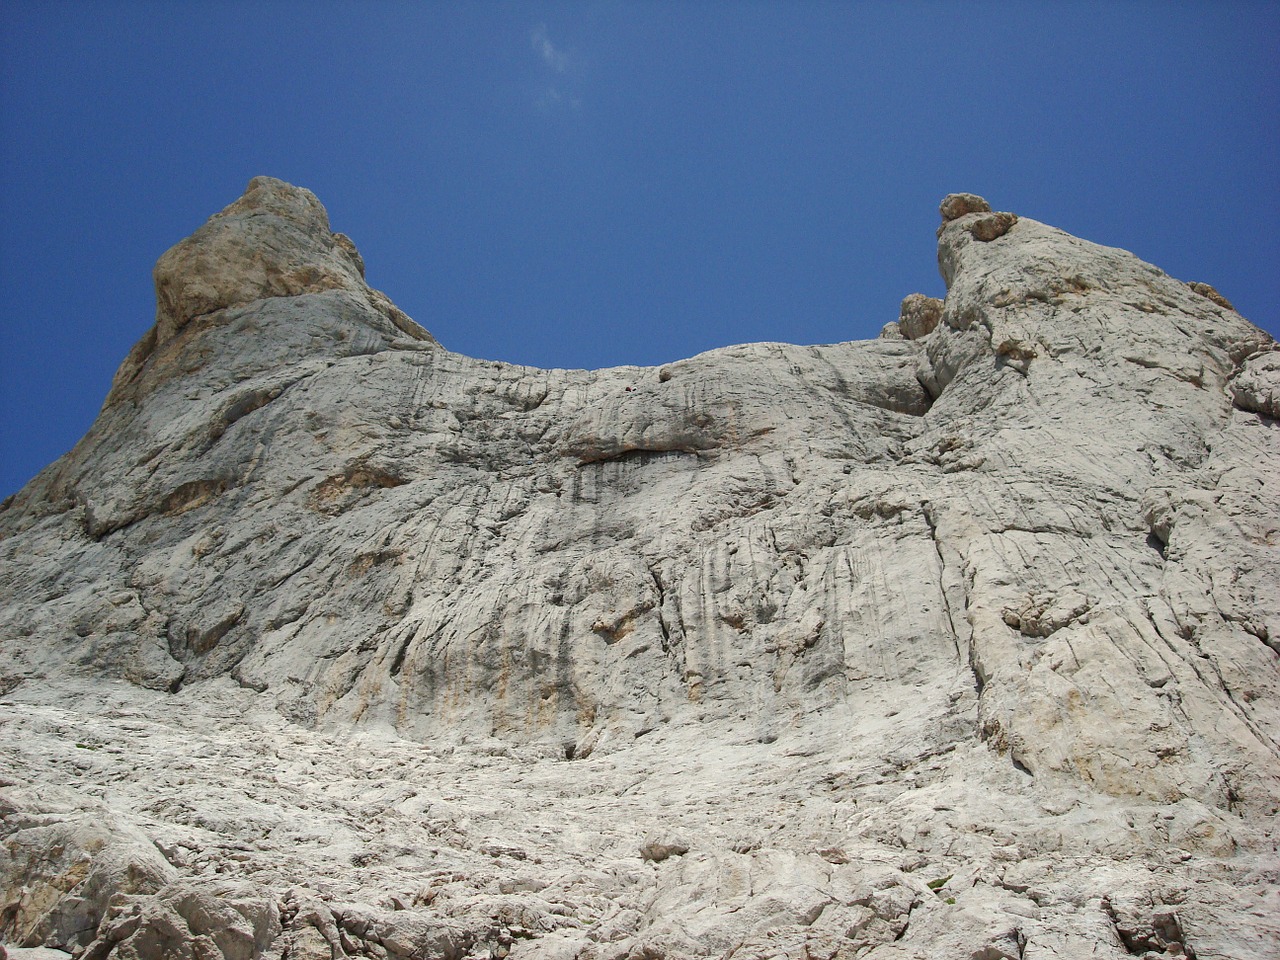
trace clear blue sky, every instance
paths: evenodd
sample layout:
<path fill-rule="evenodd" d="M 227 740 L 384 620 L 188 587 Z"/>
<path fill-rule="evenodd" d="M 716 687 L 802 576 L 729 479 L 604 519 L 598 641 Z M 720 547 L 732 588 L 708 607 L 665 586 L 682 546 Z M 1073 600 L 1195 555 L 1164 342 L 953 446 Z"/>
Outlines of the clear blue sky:
<path fill-rule="evenodd" d="M 0 497 L 10 493 L 76 442 L 95 416 L 117 365 L 154 319 L 150 268 L 161 253 L 239 195 L 252 175 L 269 174 L 313 189 L 364 254 L 370 279 L 449 348 L 479 357 L 569 368 L 658 363 L 746 340 L 829 342 L 873 337 L 909 292 L 943 293 L 934 258 L 938 200 L 948 191 L 974 191 L 1007 209 L 1134 252 L 1181 278 L 1212 282 L 1255 322 L 1277 334 L 1280 285 L 1280 4 L 1226 2 L 758 3 L 20 2 L 5 0 L 0 18 Z"/>

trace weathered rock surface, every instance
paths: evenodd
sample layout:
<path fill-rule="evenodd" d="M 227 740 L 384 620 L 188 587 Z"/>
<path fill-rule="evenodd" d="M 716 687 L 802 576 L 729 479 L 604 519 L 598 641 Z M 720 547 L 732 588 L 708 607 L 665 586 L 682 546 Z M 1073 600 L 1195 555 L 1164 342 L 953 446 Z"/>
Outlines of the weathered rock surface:
<path fill-rule="evenodd" d="M 900 309 L 900 316 L 897 322 L 900 332 L 905 339 L 915 340 L 932 333 L 942 318 L 943 301 L 917 293 L 907 295 L 902 302 Z"/>
<path fill-rule="evenodd" d="M 948 194 L 941 202 L 939 209 L 944 225 L 951 221 L 968 214 L 992 212 L 988 202 L 983 198 L 974 194 L 966 193 Z"/>
<path fill-rule="evenodd" d="M 1234 403 L 1243 410 L 1255 412 L 1273 419 L 1280 418 L 1280 353 L 1273 346 L 1272 350 L 1259 352 L 1248 358 L 1230 382 L 1230 391 Z"/>
<path fill-rule="evenodd" d="M 308 192 L 260 177 L 243 197 L 159 261 L 157 323 L 125 362 L 99 419 L 78 446 L 0 508 L 1 939 L 96 957 L 948 957 L 1271 957 L 1280 949 L 1276 816 L 1280 805 L 1280 446 L 1272 341 L 1226 305 L 1134 258 L 957 194 L 944 201 L 938 261 L 949 290 L 932 329 L 825 347 L 746 344 L 655 369 L 537 370 L 450 354 L 364 283 L 359 256 Z"/>

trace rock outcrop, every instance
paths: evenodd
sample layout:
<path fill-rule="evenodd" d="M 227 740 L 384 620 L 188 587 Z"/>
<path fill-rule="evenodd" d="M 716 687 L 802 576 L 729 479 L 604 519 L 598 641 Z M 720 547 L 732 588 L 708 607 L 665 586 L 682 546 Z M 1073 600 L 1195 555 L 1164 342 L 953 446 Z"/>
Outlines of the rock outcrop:
<path fill-rule="evenodd" d="M 1 938 L 96 957 L 865 957 L 1272 956 L 1280 947 L 1275 824 L 1280 802 L 1280 446 L 1275 345 L 1224 301 L 1136 259 L 958 194 L 943 200 L 938 253 L 947 299 L 915 298 L 881 339 L 822 346 L 744 344 L 654 369 L 538 370 L 451 354 L 364 282 L 361 258 L 309 192 L 259 177 L 245 195 L 159 261 L 157 323 L 124 363 L 100 417 L 80 444 L 0 508 Z"/>
<path fill-rule="evenodd" d="M 916 340 L 933 332 L 941 319 L 944 302 L 938 299 L 917 293 L 908 295 L 902 302 L 897 323 L 902 336 L 910 340 Z"/>

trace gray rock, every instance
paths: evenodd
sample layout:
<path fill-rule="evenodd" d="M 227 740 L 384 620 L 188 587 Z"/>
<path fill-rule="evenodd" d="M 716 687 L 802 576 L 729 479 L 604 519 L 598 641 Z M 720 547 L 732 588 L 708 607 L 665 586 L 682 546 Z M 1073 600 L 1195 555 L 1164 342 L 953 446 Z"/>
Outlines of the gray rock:
<path fill-rule="evenodd" d="M 947 198 L 938 251 L 948 294 L 928 335 L 819 346 L 750 343 L 652 369 L 542 370 L 470 359 L 447 351 L 363 283 L 361 260 L 308 192 L 260 178 L 245 196 L 160 260 L 158 322 L 125 362 L 100 417 L 79 445 L 0 508 L 1 923 L 8 942 L 127 956 L 607 956 L 1122 957 L 1146 944 L 1206 956 L 1271 957 L 1280 945 L 1270 821 L 1280 801 L 1278 669 L 1280 476 L 1271 339 L 1237 314 L 1126 252 L 1094 245 L 1024 217 L 992 243 L 985 200 Z M 688 848 L 650 867 L 637 857 L 637 836 Z"/>
<path fill-rule="evenodd" d="M 1274 419 L 1280 418 L 1280 353 L 1273 349 L 1250 356 L 1230 380 L 1229 389 L 1234 404 L 1242 410 L 1259 413 Z"/>
<path fill-rule="evenodd" d="M 259 891 L 244 886 L 183 882 L 163 887 L 151 895 L 115 898 L 110 912 L 99 925 L 96 938 L 85 950 L 82 960 L 105 960 L 108 956 L 128 960 L 147 960 L 152 957 L 239 960 L 261 957 L 282 933 L 275 899 L 264 899 Z"/>
<path fill-rule="evenodd" d="M 153 893 L 175 874 L 127 811 L 117 814 L 99 810 L 97 816 L 74 809 L 28 810 L 5 817 L 5 843 L 0 849 L 0 871 L 5 893 L 3 912 L 0 916 L 0 937 L 17 946 L 67 949 L 83 948 L 91 942 L 114 896 Z"/>

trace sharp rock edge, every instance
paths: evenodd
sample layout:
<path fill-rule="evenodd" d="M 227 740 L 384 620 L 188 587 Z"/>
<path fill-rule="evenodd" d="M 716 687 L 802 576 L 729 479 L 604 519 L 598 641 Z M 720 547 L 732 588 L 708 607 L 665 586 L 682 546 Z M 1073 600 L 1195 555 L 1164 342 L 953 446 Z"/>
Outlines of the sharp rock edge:
<path fill-rule="evenodd" d="M 361 258 L 310 192 L 258 177 L 243 196 L 159 260 L 156 323 L 122 365 L 99 418 L 81 443 L 0 508 L 0 935 L 14 956 L 249 958 L 865 958 L 1268 957 L 1280 952 L 1275 823 L 1280 790 L 1277 648 L 1280 644 L 1280 366 L 1272 342 L 1214 290 L 961 193 L 944 200 L 938 246 L 946 300 L 912 295 L 879 340 L 820 346 L 754 344 L 718 350 L 657 369 L 539 370 L 451 354 L 365 282 Z"/>

